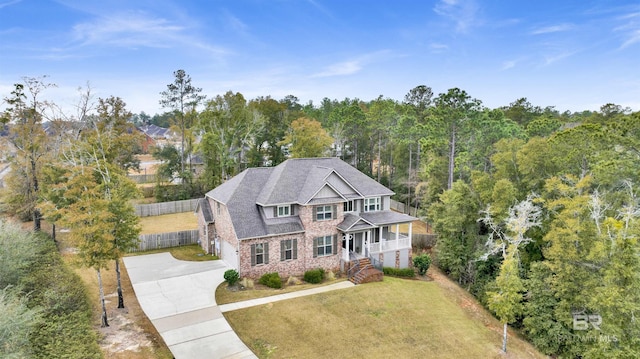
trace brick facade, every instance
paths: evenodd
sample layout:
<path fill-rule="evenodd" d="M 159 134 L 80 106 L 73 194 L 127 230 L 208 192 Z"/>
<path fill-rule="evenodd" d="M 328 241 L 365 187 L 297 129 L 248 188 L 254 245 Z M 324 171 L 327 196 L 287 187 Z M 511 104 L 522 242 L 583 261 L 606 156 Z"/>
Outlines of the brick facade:
<path fill-rule="evenodd" d="M 255 239 L 242 240 L 240 244 L 240 272 L 242 277 L 258 278 L 265 273 L 278 272 L 284 278 L 291 276 L 301 276 L 308 270 L 319 268 L 335 272 L 339 271 L 340 261 L 342 251 L 341 244 L 341 235 L 336 227 L 342 220 L 342 206 L 336 206 L 337 212 L 336 219 L 321 221 L 313 221 L 313 206 L 300 206 L 297 211 L 305 229 L 305 233 L 267 237 Z M 314 258 L 314 238 L 328 235 L 337 235 L 335 254 L 328 255 Z M 259 243 L 269 243 L 269 263 L 251 266 L 251 245 Z M 281 261 L 280 248 L 280 241 L 297 238 L 297 259 Z"/>
<path fill-rule="evenodd" d="M 202 210 L 199 210 L 196 214 L 198 226 L 199 234 L 199 243 L 202 248 L 207 254 L 211 254 L 215 250 L 212 244 L 215 238 L 215 228 L 213 223 L 206 223 L 204 217 Z"/>

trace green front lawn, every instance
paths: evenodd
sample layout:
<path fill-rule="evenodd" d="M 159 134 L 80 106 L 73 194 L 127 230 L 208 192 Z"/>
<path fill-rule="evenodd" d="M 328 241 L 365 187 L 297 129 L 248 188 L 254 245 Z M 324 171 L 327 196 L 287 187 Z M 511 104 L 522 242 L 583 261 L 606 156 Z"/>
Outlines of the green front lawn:
<path fill-rule="evenodd" d="M 410 280 L 387 277 L 381 282 L 371 283 L 345 289 L 224 313 L 225 317 L 244 342 L 261 358 L 544 358 L 529 343 L 510 335 L 507 356 L 501 353 L 501 325 L 463 290 L 448 283 L 438 283 L 446 278 L 433 281 Z"/>

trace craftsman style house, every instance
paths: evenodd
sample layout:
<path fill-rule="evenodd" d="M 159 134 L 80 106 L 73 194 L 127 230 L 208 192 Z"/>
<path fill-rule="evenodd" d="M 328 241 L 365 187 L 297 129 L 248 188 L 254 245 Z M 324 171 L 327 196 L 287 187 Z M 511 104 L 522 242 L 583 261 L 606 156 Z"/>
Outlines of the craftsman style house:
<path fill-rule="evenodd" d="M 338 158 L 311 158 L 307 159 L 290 159 L 275 167 L 250 168 L 207 193 L 196 208 L 202 247 L 209 253 L 215 253 L 244 277 L 256 278 L 267 272 L 278 272 L 283 277 L 302 274 L 308 270 L 318 268 L 334 271 L 346 270 L 354 259 L 368 257 L 376 264 L 387 267 L 405 268 L 411 266 L 411 222 L 416 218 L 390 210 L 390 197 L 393 192 Z"/>

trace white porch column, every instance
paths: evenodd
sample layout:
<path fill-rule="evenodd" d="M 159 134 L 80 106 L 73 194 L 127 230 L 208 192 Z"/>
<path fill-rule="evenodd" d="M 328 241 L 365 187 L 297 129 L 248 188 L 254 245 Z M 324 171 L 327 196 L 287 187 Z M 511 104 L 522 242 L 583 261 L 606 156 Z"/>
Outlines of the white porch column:
<path fill-rule="evenodd" d="M 399 245 L 399 235 L 400 229 L 399 224 L 396 224 L 395 239 L 395 249 L 398 249 Z"/>
<path fill-rule="evenodd" d="M 370 251 L 371 243 L 371 230 L 369 230 L 365 232 L 365 243 L 364 256 L 367 257 L 370 255 L 371 249 Z"/>
<path fill-rule="evenodd" d="M 350 260 L 349 251 L 349 239 L 350 235 L 348 233 L 344 233 L 345 242 L 345 246 L 344 251 L 345 251 L 344 256 L 345 261 L 347 262 Z"/>

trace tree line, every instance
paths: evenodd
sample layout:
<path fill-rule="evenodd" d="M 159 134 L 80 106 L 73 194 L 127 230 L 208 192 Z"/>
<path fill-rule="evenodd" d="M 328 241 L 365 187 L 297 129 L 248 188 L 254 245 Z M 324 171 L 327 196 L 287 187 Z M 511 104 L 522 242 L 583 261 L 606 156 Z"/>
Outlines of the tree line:
<path fill-rule="evenodd" d="M 91 230 L 77 231 L 91 256 L 85 262 L 99 270 L 107 260 L 117 259 L 130 242 L 119 243 L 118 239 L 136 234 L 135 220 L 131 220 L 127 199 L 135 194 L 135 188 L 126 181 L 126 170 L 137 167 L 134 124 L 152 123 L 173 129 L 180 137 L 180 145 L 155 148 L 152 154 L 163 161 L 159 173 L 178 184 L 177 198 L 197 197 L 248 167 L 275 166 L 290 157 L 338 156 L 394 191 L 396 199 L 418 209 L 439 237 L 432 254 L 438 267 L 469 290 L 502 321 L 506 335 L 507 324 L 518 329 L 544 353 L 561 357 L 635 357 L 640 355 L 639 329 L 634 316 L 640 304 L 638 249 L 638 180 L 640 164 L 640 114 L 614 104 L 604 104 L 599 111 L 559 112 L 554 107 L 533 106 L 525 97 L 499 108 L 489 109 L 462 89 L 454 88 L 437 95 L 425 84 L 409 90 L 402 102 L 381 96 L 372 100 L 324 98 L 319 104 L 301 104 L 294 95 L 278 100 L 266 95 L 248 100 L 240 93 L 232 91 L 207 99 L 184 70 L 178 70 L 165 90 L 159 93 L 159 103 L 170 111 L 160 115 L 130 114 L 121 98 L 100 99 L 94 110 L 89 90 L 83 94 L 78 114 L 50 117 L 47 122 L 59 130 L 42 129 L 48 103 L 39 99 L 45 87 L 42 79 L 29 79 L 6 98 L 5 122 L 10 123 L 16 154 L 6 202 L 11 211 Z M 198 176 L 189 168 L 195 155 L 203 159 L 204 171 Z M 128 224 L 126 233 L 117 232 L 123 220 Z"/>

